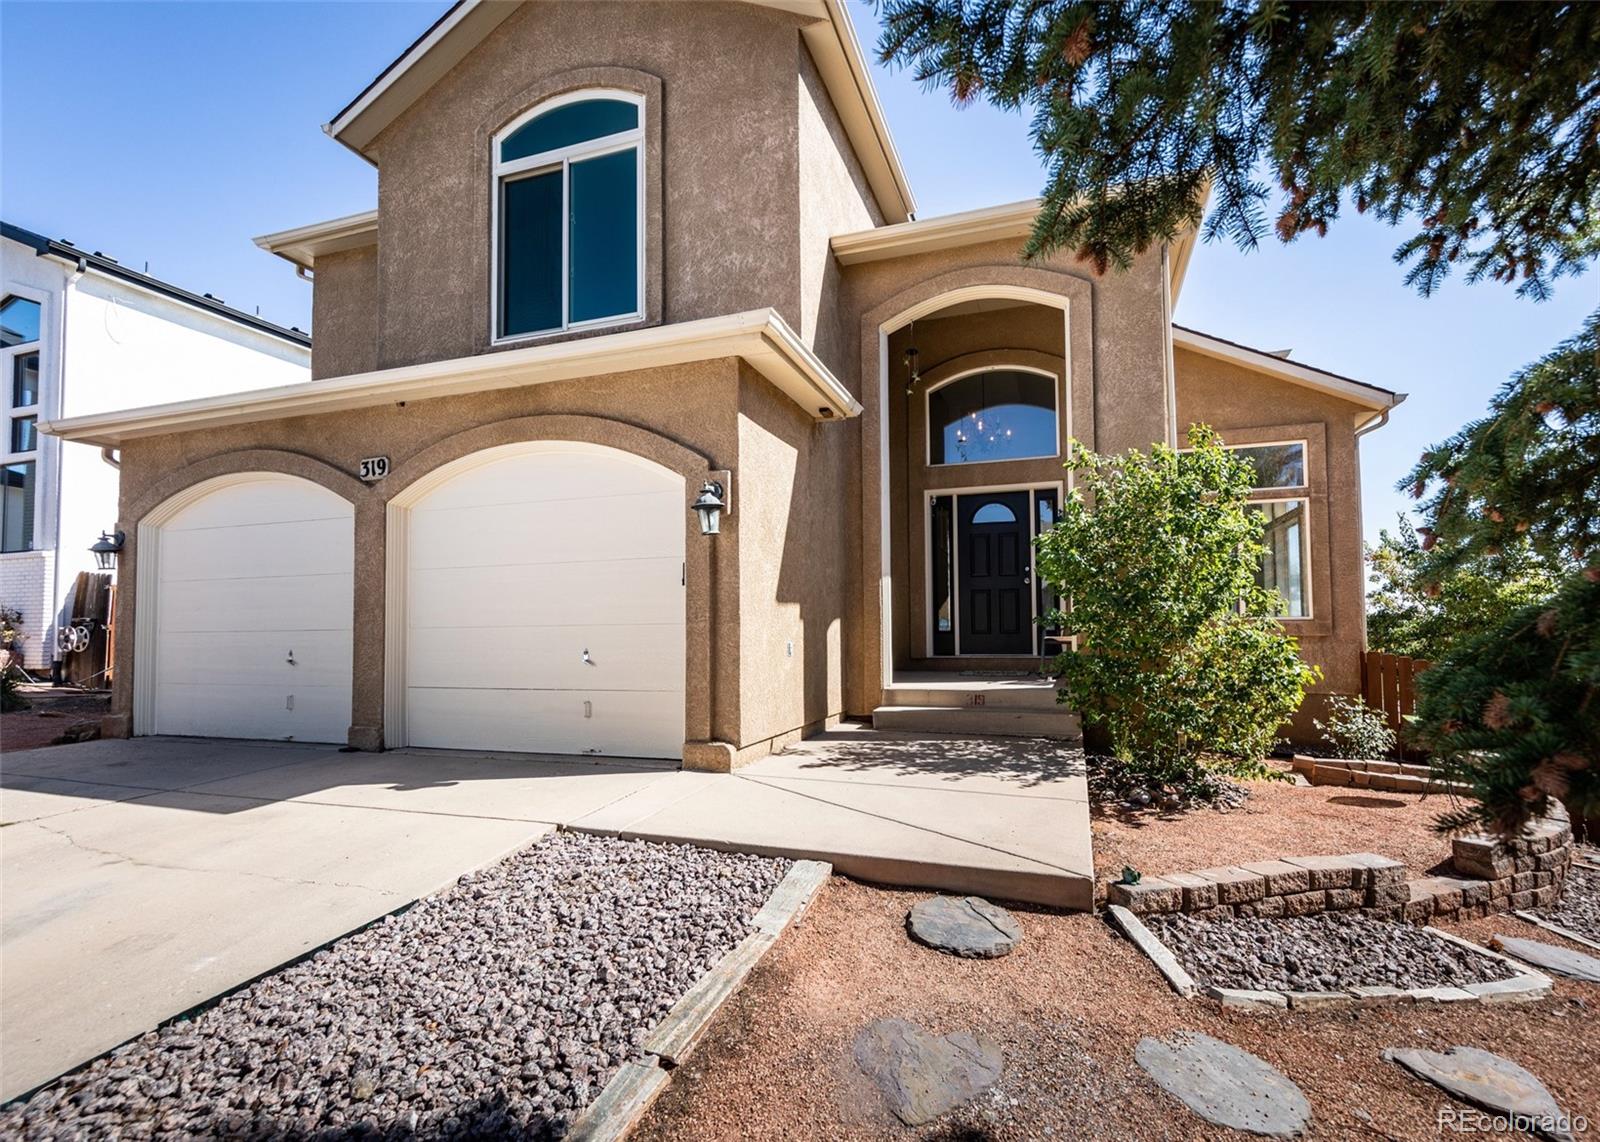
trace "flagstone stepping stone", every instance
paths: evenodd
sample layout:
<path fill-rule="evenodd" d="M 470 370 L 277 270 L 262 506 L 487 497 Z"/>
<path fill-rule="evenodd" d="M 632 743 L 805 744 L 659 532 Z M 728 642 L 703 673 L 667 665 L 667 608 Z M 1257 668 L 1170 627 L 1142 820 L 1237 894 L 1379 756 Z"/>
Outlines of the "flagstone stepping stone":
<path fill-rule="evenodd" d="M 920 901 L 907 914 L 907 927 L 916 940 L 937 950 L 965 958 L 996 958 L 1009 954 L 1022 939 L 1022 929 L 1009 912 L 979 897 L 936 896 Z"/>
<path fill-rule="evenodd" d="M 961 1031 L 938 1037 L 914 1023 L 896 1018 L 876 1020 L 858 1033 L 852 1053 L 863 1072 L 874 1081 L 897 1117 L 908 1126 L 919 1126 L 975 1097 L 1000 1079 L 1004 1062 L 1000 1048 L 986 1037 Z"/>
<path fill-rule="evenodd" d="M 1573 1137 L 1565 1128 L 1567 1120 L 1559 1105 L 1541 1081 L 1514 1061 L 1477 1048 L 1458 1046 L 1443 1053 L 1420 1049 L 1390 1048 L 1382 1053 L 1385 1060 L 1397 1063 L 1455 1097 L 1501 1115 L 1520 1119 L 1540 1135 L 1565 1142 Z"/>
<path fill-rule="evenodd" d="M 1189 1109 L 1210 1123 L 1276 1138 L 1293 1138 L 1305 1131 L 1312 1117 L 1312 1106 L 1298 1086 L 1278 1070 L 1252 1054 L 1201 1033 L 1179 1031 L 1166 1040 L 1145 1036 L 1135 1048 L 1136 1061 L 1162 1089 L 1182 1101 Z"/>
<path fill-rule="evenodd" d="M 1600 959 L 1583 953 L 1535 940 L 1496 935 L 1491 942 L 1492 946 L 1534 966 L 1582 981 L 1600 983 Z"/>

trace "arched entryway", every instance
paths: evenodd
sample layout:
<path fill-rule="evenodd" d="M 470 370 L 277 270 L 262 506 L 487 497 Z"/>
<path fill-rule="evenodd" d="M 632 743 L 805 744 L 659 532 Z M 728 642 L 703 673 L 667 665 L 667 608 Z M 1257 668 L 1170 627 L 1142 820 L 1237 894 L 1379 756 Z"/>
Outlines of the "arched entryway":
<path fill-rule="evenodd" d="M 412 484 L 390 501 L 388 515 L 386 745 L 679 759 L 685 739 L 685 481 L 682 475 L 629 452 L 592 443 L 540 440 L 491 447 L 448 463 Z"/>

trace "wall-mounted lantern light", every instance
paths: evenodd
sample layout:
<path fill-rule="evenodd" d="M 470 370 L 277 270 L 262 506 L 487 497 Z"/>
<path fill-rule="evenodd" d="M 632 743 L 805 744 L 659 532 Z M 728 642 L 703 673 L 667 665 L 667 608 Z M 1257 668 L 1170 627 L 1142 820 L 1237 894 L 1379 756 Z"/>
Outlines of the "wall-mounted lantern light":
<path fill-rule="evenodd" d="M 125 539 L 125 534 L 119 530 L 112 535 L 103 531 L 100 537 L 89 549 L 95 556 L 97 567 L 104 572 L 114 570 Z"/>
<path fill-rule="evenodd" d="M 719 481 L 708 480 L 703 485 L 697 498 L 692 507 L 700 516 L 701 531 L 702 535 L 714 535 L 720 532 L 720 514 L 726 506 L 723 484 Z"/>

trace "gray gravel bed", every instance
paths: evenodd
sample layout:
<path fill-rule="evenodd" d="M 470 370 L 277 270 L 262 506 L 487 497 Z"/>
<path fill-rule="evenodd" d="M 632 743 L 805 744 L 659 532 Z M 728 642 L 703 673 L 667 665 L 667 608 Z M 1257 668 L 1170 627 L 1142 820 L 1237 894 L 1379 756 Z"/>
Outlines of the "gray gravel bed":
<path fill-rule="evenodd" d="M 0 1138 L 558 1138 L 622 1063 L 644 1057 L 637 1045 L 683 994 L 751 930 L 749 922 L 787 871 L 790 861 L 563 833 L 553 835 L 408 910 L 243 989 L 196 1016 L 155 1031 L 58 1080 L 25 1103 L 0 1108 Z"/>
<path fill-rule="evenodd" d="M 1535 914 L 1548 921 L 1594 941 L 1600 942 L 1600 872 L 1574 865 L 1569 871 L 1561 898 L 1556 905 L 1536 910 Z"/>
<path fill-rule="evenodd" d="M 1267 991 L 1323 991 L 1359 986 L 1421 987 L 1452 986 L 1513 978 L 1514 972 L 1500 961 L 1481 956 L 1408 925 L 1377 920 L 1358 913 L 1326 913 L 1290 919 L 1237 918 L 1213 921 L 1180 914 L 1142 918 L 1200 985 Z"/>

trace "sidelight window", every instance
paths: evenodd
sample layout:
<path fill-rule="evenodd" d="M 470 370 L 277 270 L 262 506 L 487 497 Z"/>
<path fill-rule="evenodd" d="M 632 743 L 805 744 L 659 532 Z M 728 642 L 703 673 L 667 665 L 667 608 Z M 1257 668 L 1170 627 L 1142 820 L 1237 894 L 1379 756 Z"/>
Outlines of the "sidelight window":
<path fill-rule="evenodd" d="M 643 100 L 630 93 L 589 91 L 544 103 L 506 128 L 494 141 L 495 251 L 495 339 L 504 340 L 624 322 L 643 317 Z"/>

